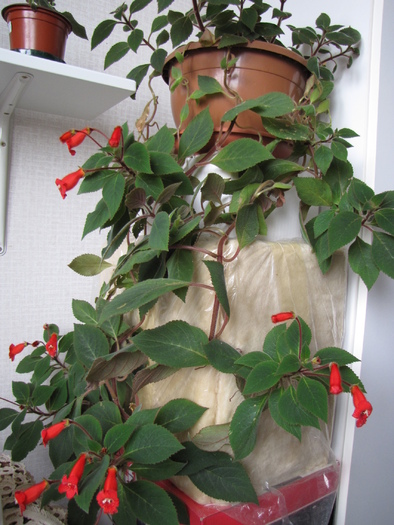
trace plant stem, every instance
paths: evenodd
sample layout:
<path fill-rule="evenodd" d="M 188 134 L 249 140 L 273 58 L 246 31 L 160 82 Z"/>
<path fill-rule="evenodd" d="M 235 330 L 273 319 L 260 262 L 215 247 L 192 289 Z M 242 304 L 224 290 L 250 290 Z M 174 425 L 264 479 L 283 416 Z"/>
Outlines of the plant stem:
<path fill-rule="evenodd" d="M 198 26 L 202 33 L 204 33 L 205 29 L 205 27 L 202 21 L 199 10 L 197 0 L 192 0 L 193 6 L 193 10 Z"/>

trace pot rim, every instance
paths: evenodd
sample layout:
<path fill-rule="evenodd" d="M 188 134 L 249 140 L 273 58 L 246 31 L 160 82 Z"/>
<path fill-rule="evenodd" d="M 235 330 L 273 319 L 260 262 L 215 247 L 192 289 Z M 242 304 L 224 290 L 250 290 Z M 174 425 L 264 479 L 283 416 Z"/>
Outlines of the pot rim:
<path fill-rule="evenodd" d="M 61 20 L 66 24 L 69 29 L 69 33 L 71 32 L 72 28 L 71 24 L 60 12 L 50 9 L 43 7 L 39 7 L 32 9 L 28 4 L 18 3 L 14 3 L 16 4 L 11 4 L 4 7 L 1 11 L 3 19 L 7 22 L 6 16 L 8 12 L 14 9 L 19 10 L 23 10 L 31 12 L 43 12 Z"/>
<path fill-rule="evenodd" d="M 307 70 L 307 60 L 293 51 L 281 45 L 257 40 L 243 44 L 238 44 L 221 49 L 236 49 L 243 50 L 241 49 L 261 51 L 278 55 L 285 57 L 299 64 Z M 162 76 L 166 83 L 169 84 L 169 73 L 170 63 L 175 60 L 176 53 L 190 52 L 204 50 L 208 51 L 213 50 L 220 50 L 217 43 L 210 46 L 205 46 L 198 42 L 191 42 L 181 46 L 172 51 L 166 58 L 164 64 Z"/>

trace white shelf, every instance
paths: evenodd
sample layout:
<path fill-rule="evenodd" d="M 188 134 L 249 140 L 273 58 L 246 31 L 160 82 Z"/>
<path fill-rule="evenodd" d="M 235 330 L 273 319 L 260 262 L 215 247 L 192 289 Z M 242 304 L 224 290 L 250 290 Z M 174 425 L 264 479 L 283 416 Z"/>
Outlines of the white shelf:
<path fill-rule="evenodd" d="M 31 56 L 0 48 L 0 96 L 16 73 L 27 73 L 33 76 L 28 87 L 21 96 L 18 102 L 18 107 L 46 113 L 89 120 L 93 119 L 125 99 L 135 92 L 135 82 L 132 80 L 53 61 Z"/>
<path fill-rule="evenodd" d="M 8 154 L 10 147 L 10 121 L 15 108 L 27 109 L 44 113 L 82 119 L 86 121 L 92 120 L 127 98 L 135 92 L 135 82 L 131 80 L 81 68 L 0 48 L 0 255 L 4 255 L 6 250 L 5 240 L 8 192 Z"/>

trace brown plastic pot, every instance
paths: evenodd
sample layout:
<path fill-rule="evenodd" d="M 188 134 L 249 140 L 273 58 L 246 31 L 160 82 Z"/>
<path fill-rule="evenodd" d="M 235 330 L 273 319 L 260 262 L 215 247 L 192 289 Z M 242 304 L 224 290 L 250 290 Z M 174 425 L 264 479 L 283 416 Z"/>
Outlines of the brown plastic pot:
<path fill-rule="evenodd" d="M 2 9 L 2 15 L 8 25 L 9 29 L 10 49 L 16 51 L 57 61 L 64 62 L 64 58 L 67 39 L 71 31 L 71 25 L 68 20 L 58 13 L 44 8 L 38 8 L 33 10 L 30 6 L 23 4 L 13 4 Z"/>
<path fill-rule="evenodd" d="M 255 41 L 246 45 L 231 47 L 231 57 L 238 57 L 236 64 L 228 73 L 227 80 L 228 92 L 237 93 L 240 98 L 217 94 L 204 97 L 197 102 L 189 99 L 189 116 L 182 124 L 180 129 L 181 133 L 190 121 L 200 112 L 208 107 L 214 123 L 214 137 L 201 152 L 205 152 L 212 146 L 219 134 L 221 119 L 224 114 L 242 100 L 252 99 L 271 92 L 283 92 L 296 101 L 302 97 L 309 74 L 306 65 L 306 61 L 300 56 L 284 47 L 264 42 Z M 214 77 L 224 88 L 224 70 L 219 66 L 230 50 L 213 47 L 202 47 L 198 42 L 179 48 L 176 52 L 184 53 L 183 63 L 178 63 L 174 52 L 167 58 L 163 73 L 164 80 L 171 86 L 175 80 L 171 75 L 171 69 L 174 65 L 181 70 L 185 82 L 177 86 L 171 96 L 172 114 L 177 127 L 180 123 L 180 113 L 189 95 L 198 89 L 198 75 Z M 265 145 L 274 138 L 263 128 L 261 117 L 252 111 L 246 111 L 237 116 L 237 125 L 235 125 L 227 142 L 243 137 L 259 138 L 261 136 Z M 287 158 L 292 152 L 292 145 L 283 141 L 274 151 L 275 157 Z M 226 123 L 222 130 L 227 129 L 230 124 Z"/>

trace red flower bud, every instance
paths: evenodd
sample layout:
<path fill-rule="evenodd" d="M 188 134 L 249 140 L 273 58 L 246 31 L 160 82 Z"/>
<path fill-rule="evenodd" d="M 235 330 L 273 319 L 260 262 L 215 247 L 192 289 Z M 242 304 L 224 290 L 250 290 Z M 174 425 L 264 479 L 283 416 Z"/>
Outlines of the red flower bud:
<path fill-rule="evenodd" d="M 46 350 L 49 355 L 53 358 L 56 356 L 57 352 L 57 334 L 55 333 L 53 333 L 48 341 L 46 345 Z"/>
<path fill-rule="evenodd" d="M 41 431 L 41 436 L 43 440 L 44 447 L 46 446 L 49 440 L 53 439 L 59 435 L 68 425 L 69 427 L 69 421 L 70 420 L 66 419 L 49 427 Z"/>
<path fill-rule="evenodd" d="M 87 127 L 80 131 L 70 130 L 61 135 L 60 140 L 63 143 L 67 144 L 70 153 L 74 156 L 76 152 L 73 148 L 79 146 L 90 133 L 91 131 L 89 127 Z"/>
<path fill-rule="evenodd" d="M 64 200 L 66 196 L 66 192 L 74 188 L 82 177 L 84 177 L 85 173 L 83 169 L 81 168 L 74 172 L 69 174 L 62 179 L 56 179 L 56 184 Z"/>
<path fill-rule="evenodd" d="M 69 476 L 64 475 L 58 489 L 59 493 L 66 493 L 66 497 L 71 500 L 78 492 L 78 484 L 82 476 L 85 465 L 86 459 L 86 454 L 82 453 L 79 458 L 74 465 L 71 471 Z"/>
<path fill-rule="evenodd" d="M 330 366 L 330 393 L 335 395 L 339 394 L 343 391 L 341 377 L 339 369 L 337 364 L 335 363 L 331 363 Z"/>
<path fill-rule="evenodd" d="M 122 129 L 120 126 L 116 126 L 118 127 L 115 127 L 111 136 L 108 143 L 109 143 L 109 146 L 116 148 L 118 147 L 121 139 L 122 133 Z"/>
<path fill-rule="evenodd" d="M 353 401 L 355 408 L 354 412 L 353 412 L 352 416 L 357 419 L 356 425 L 358 428 L 364 425 L 372 412 L 372 406 L 367 400 L 365 396 L 357 385 L 351 386 L 351 393 L 353 397 Z"/>
<path fill-rule="evenodd" d="M 97 495 L 96 499 L 105 514 L 114 514 L 118 512 L 119 501 L 117 493 L 117 481 L 116 477 L 117 469 L 114 467 L 110 467 L 107 472 L 107 476 L 104 485 L 103 489 Z"/>
<path fill-rule="evenodd" d="M 20 508 L 21 516 L 25 510 L 27 505 L 33 502 L 38 498 L 39 498 L 44 491 L 48 486 L 50 482 L 44 480 L 39 483 L 32 486 L 25 490 L 21 491 L 15 491 L 15 499 L 18 504 Z"/>
<path fill-rule="evenodd" d="M 293 312 L 282 312 L 271 316 L 272 323 L 276 324 L 277 323 L 296 318 Z"/>
<path fill-rule="evenodd" d="M 17 345 L 11 344 L 9 347 L 9 357 L 13 362 L 16 355 L 23 351 L 23 349 L 29 344 L 26 342 L 24 342 Z"/>

